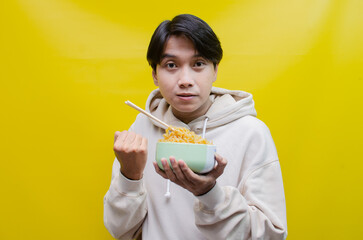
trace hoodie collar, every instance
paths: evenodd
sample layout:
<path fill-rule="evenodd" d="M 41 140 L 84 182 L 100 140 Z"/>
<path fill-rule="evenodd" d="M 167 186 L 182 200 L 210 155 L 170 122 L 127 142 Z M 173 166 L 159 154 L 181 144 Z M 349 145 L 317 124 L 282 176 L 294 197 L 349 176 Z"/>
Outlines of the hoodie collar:
<path fill-rule="evenodd" d="M 167 103 L 160 93 L 159 89 L 152 91 L 148 98 L 145 109 L 158 118 L 171 125 L 179 127 L 183 127 L 198 132 L 202 131 L 204 119 L 208 117 L 208 122 L 207 129 L 221 126 L 247 115 L 256 116 L 256 111 L 254 107 L 254 102 L 251 94 L 243 91 L 234 91 L 221 88 L 213 87 L 211 91 L 210 98 L 213 103 L 206 113 L 206 114 L 195 119 L 187 124 L 184 123 L 174 116 L 171 106 Z M 165 129 L 165 127 L 151 119 L 154 125 Z"/>

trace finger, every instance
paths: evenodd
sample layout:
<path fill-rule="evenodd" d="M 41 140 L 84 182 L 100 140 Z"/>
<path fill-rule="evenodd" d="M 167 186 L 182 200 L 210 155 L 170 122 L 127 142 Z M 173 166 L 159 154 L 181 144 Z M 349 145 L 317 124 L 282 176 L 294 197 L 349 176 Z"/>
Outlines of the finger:
<path fill-rule="evenodd" d="M 124 138 L 124 142 L 129 144 L 133 143 L 136 137 L 136 133 L 129 131 L 125 139 Z"/>
<path fill-rule="evenodd" d="M 114 144 L 119 136 L 120 136 L 121 132 L 117 131 L 116 131 L 114 135 Z"/>
<path fill-rule="evenodd" d="M 170 167 L 167 160 L 164 158 L 161 159 L 162 166 L 163 164 L 164 171 L 167 176 L 167 178 L 171 180 L 172 182 L 176 182 L 176 177 L 173 171 Z"/>
<path fill-rule="evenodd" d="M 223 166 L 224 169 L 227 164 L 229 162 L 224 158 L 218 154 L 216 152 L 215 157 L 215 158 L 218 164 L 219 165 Z"/>
<path fill-rule="evenodd" d="M 116 133 L 115 131 L 115 140 L 113 149 L 115 152 L 119 152 L 122 151 L 123 145 L 124 145 L 124 141 L 128 134 L 128 132 L 126 131 L 121 132 L 117 131 Z"/>
<path fill-rule="evenodd" d="M 116 131 L 114 135 L 114 142 L 115 142 L 120 139 L 122 140 L 126 137 L 127 133 L 127 131 L 121 131 L 123 132 L 117 131 Z"/>
<path fill-rule="evenodd" d="M 211 175 L 212 175 L 216 178 L 217 178 L 223 173 L 225 168 L 227 164 L 227 160 L 219 155 L 217 154 L 215 154 L 215 158 L 217 162 L 217 166 L 212 170 Z"/>
<path fill-rule="evenodd" d="M 147 138 L 145 138 L 143 137 L 141 142 L 140 151 L 144 152 L 145 153 L 147 152 L 148 146 L 148 142 Z"/>
<path fill-rule="evenodd" d="M 147 147 L 148 145 L 148 139 L 144 137 L 143 136 L 141 146 L 143 147 Z"/>
<path fill-rule="evenodd" d="M 156 162 L 153 162 L 153 166 L 154 166 L 156 172 L 163 177 L 163 178 L 168 179 L 166 174 L 161 170 Z"/>
<path fill-rule="evenodd" d="M 144 138 L 140 135 L 139 134 L 135 134 L 135 137 L 131 145 L 132 145 L 134 150 L 139 149 L 142 143 L 142 138 Z"/>
<path fill-rule="evenodd" d="M 188 181 L 185 176 L 178 163 L 178 161 L 176 161 L 175 157 L 172 157 L 172 155 L 169 159 L 173 169 L 173 171 L 175 175 L 178 180 L 179 181 L 183 184 L 186 184 Z"/>
<path fill-rule="evenodd" d="M 179 167 L 184 175 L 186 180 L 187 180 L 189 185 L 191 184 L 195 184 L 199 182 L 199 176 L 192 171 L 183 160 L 179 160 L 178 163 Z"/>

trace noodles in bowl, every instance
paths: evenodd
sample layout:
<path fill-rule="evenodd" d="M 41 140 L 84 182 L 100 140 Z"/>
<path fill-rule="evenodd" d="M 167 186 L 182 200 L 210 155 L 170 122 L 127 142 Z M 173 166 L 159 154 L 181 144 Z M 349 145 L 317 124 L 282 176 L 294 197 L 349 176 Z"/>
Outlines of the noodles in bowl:
<path fill-rule="evenodd" d="M 203 144 L 207 144 L 212 145 L 212 143 L 191 131 L 185 128 L 179 127 L 170 127 L 166 129 L 166 133 L 163 135 L 165 139 L 160 139 L 159 142 L 171 142 L 184 143 Z"/>
<path fill-rule="evenodd" d="M 156 155 L 156 160 L 160 168 L 163 169 L 161 162 L 161 158 L 165 158 L 169 162 L 169 166 L 171 166 L 169 159 L 170 156 L 174 156 L 176 160 L 183 160 L 188 166 L 192 170 L 197 173 L 206 173 L 212 170 L 214 166 L 215 162 L 214 155 L 216 151 L 216 146 L 209 141 L 205 139 L 191 131 L 185 128 L 177 127 L 169 127 L 164 135 L 164 139 L 160 139 L 157 144 Z"/>

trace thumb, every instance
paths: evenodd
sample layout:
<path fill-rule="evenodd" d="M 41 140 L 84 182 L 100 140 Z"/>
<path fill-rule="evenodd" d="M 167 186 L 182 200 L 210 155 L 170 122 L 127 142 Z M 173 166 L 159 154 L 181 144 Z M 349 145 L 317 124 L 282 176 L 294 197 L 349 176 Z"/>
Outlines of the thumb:
<path fill-rule="evenodd" d="M 117 139 L 121 134 L 121 133 L 122 132 L 116 131 L 114 135 L 114 143 L 115 143 Z"/>
<path fill-rule="evenodd" d="M 215 166 L 215 167 L 211 173 L 215 178 L 216 179 L 223 173 L 225 168 L 227 164 L 227 160 L 219 155 L 217 154 L 215 154 L 215 158 L 217 162 L 217 166 Z"/>

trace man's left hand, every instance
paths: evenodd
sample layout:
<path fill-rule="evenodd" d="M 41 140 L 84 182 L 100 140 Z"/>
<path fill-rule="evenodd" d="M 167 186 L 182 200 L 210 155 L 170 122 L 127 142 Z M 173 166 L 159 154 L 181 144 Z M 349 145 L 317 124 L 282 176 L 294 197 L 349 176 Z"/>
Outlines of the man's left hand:
<path fill-rule="evenodd" d="M 169 158 L 172 167 L 171 169 L 166 159 L 162 157 L 161 161 L 163 165 L 164 170 L 161 170 L 158 166 L 156 162 L 152 162 L 157 173 L 166 179 L 169 179 L 176 184 L 177 184 L 191 192 L 196 196 L 202 195 L 210 191 L 214 187 L 216 183 L 216 179 L 223 173 L 228 161 L 217 154 L 215 154 L 215 158 L 217 162 L 217 164 L 209 173 L 201 175 L 194 173 L 186 164 L 183 160 L 176 161 L 174 157 Z"/>

